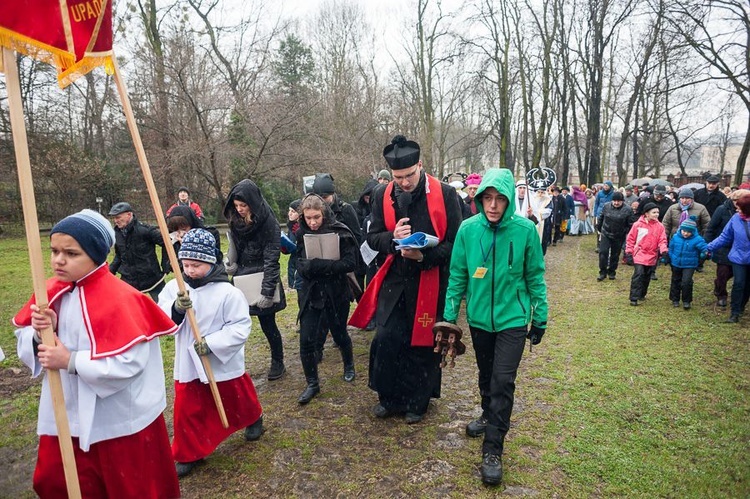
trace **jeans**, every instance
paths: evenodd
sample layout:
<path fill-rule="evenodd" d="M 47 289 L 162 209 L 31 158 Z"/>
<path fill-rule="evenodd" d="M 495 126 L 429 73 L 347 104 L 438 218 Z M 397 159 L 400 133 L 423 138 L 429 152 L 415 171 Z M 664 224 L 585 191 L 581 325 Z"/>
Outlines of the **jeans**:
<path fill-rule="evenodd" d="M 688 303 L 692 302 L 693 296 L 693 276 L 696 269 L 690 268 L 679 268 L 672 265 L 672 273 L 669 296 L 672 302 L 680 301 L 681 296 L 683 303 Z"/>
<path fill-rule="evenodd" d="M 748 277 L 750 277 L 750 265 L 744 265 L 732 263 L 732 269 L 734 277 L 731 295 L 731 315 L 739 315 L 745 308 L 750 297 L 750 282 L 748 282 Z"/>
<path fill-rule="evenodd" d="M 526 326 L 495 332 L 488 332 L 471 326 L 470 328 L 479 374 L 479 386 L 482 403 L 483 414 L 488 420 L 482 449 L 483 453 L 502 455 L 504 439 L 510 427 L 510 419 L 514 401 L 515 381 L 525 344 L 527 332 Z"/>
<path fill-rule="evenodd" d="M 618 263 L 623 241 L 620 239 L 614 239 L 602 235 L 599 248 L 599 270 L 602 275 L 607 274 L 611 276 L 615 276 L 619 261 Z"/>
<path fill-rule="evenodd" d="M 656 266 L 649 266 L 638 264 L 634 264 L 634 272 L 631 279 L 630 294 L 630 300 L 635 301 L 643 299 L 647 293 L 651 278 L 651 274 L 655 267 Z"/>

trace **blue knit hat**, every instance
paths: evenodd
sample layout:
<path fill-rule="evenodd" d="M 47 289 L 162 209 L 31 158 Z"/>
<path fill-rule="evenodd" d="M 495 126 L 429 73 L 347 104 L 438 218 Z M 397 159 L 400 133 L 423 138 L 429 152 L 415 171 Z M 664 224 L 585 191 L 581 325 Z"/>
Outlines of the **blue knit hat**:
<path fill-rule="evenodd" d="M 680 230 L 684 230 L 690 232 L 694 235 L 697 231 L 697 225 L 694 216 L 691 216 L 691 217 L 682 222 L 682 223 L 679 228 Z"/>
<path fill-rule="evenodd" d="M 57 233 L 67 234 L 75 239 L 84 251 L 97 265 L 101 265 L 107 258 L 109 252 L 115 241 L 115 233 L 109 221 L 99 213 L 89 209 L 85 209 L 59 221 L 51 230 L 50 235 Z"/>
<path fill-rule="evenodd" d="M 196 228 L 189 231 L 183 236 L 178 256 L 181 260 L 185 259 L 194 260 L 215 264 L 217 262 L 216 251 L 216 245 L 214 236 L 206 230 L 201 228 Z"/>

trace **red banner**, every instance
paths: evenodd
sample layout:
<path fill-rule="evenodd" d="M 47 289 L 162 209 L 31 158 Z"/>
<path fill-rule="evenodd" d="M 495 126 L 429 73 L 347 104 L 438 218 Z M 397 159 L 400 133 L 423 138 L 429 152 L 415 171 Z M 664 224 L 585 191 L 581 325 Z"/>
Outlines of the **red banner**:
<path fill-rule="evenodd" d="M 97 66 L 104 65 L 108 72 L 112 72 L 112 0 L 1 0 L 0 5 L 0 45 L 7 47 L 53 65 L 58 68 L 58 80 L 61 87 L 65 87 L 78 77 L 87 73 Z"/>

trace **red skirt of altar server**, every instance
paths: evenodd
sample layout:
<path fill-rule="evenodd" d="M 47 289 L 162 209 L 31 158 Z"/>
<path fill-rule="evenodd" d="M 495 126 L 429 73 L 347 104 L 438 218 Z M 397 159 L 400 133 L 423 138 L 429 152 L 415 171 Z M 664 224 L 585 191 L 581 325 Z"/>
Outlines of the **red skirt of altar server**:
<path fill-rule="evenodd" d="M 262 409 L 253 383 L 249 375 L 246 373 L 239 377 L 228 381 L 216 382 L 220 394 L 229 425 L 225 430 L 222 424 L 209 385 L 196 380 L 186 383 L 175 382 L 174 423 L 174 439 L 172 445 L 172 456 L 176 462 L 191 462 L 204 458 L 212 453 L 220 443 L 237 430 L 242 429 L 255 423 L 262 416 Z"/>
<path fill-rule="evenodd" d="M 102 441 L 91 445 L 88 452 L 81 451 L 78 437 L 73 437 L 73 448 L 82 497 L 133 498 L 180 498 L 179 484 L 170 451 L 168 435 L 163 415 L 159 415 L 150 425 L 135 434 Z M 61 452 L 57 436 L 41 435 L 39 441 L 38 458 L 33 479 L 33 490 L 42 498 L 68 498 Z"/>

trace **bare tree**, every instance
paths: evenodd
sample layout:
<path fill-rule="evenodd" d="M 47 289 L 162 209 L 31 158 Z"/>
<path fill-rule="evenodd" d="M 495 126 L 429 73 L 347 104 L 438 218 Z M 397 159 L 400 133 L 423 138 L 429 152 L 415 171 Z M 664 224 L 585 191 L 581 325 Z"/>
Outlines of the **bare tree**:
<path fill-rule="evenodd" d="M 743 145 L 737 160 L 734 177 L 736 183 L 741 182 L 744 175 L 745 164 L 750 153 L 750 56 L 750 9 L 746 0 L 681 0 L 670 4 L 668 20 L 672 29 L 682 37 L 685 41 L 705 62 L 704 78 L 718 83 L 721 88 L 738 96 L 748 111 L 747 123 Z"/>

